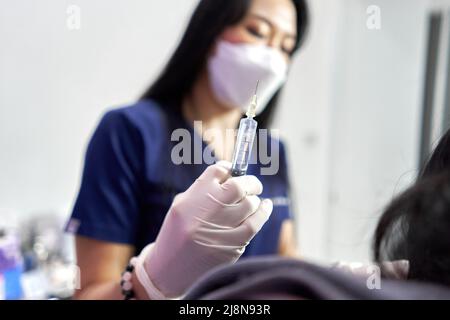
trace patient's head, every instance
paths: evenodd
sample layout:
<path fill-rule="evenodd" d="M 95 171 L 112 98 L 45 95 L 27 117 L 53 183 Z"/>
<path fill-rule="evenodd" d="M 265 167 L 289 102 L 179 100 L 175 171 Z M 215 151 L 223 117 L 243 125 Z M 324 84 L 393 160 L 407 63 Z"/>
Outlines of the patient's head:
<path fill-rule="evenodd" d="M 420 179 L 417 183 L 394 200 L 388 207 L 383 214 L 376 229 L 374 243 L 374 257 L 377 262 L 408 259 L 410 267 L 408 278 L 450 285 L 450 173 L 442 172 L 436 175 L 428 175 Z"/>

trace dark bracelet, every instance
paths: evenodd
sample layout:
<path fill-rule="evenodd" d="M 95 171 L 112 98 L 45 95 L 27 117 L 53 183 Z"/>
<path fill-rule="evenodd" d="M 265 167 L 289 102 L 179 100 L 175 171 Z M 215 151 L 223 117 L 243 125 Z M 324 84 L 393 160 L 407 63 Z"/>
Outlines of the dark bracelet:
<path fill-rule="evenodd" d="M 132 277 L 132 273 L 134 272 L 137 259 L 136 257 L 133 257 L 130 261 L 125 270 L 122 274 L 120 283 L 122 295 L 124 296 L 124 300 L 136 300 L 135 298 L 135 294 L 133 288 L 132 281 L 131 283 Z"/>

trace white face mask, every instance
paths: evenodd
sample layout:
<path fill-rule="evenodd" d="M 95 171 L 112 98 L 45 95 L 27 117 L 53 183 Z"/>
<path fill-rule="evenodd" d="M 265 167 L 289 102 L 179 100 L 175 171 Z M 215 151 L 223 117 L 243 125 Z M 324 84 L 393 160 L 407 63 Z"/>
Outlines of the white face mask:
<path fill-rule="evenodd" d="M 258 93 L 258 106 L 257 113 L 261 113 L 276 92 L 284 83 L 287 77 L 288 65 L 286 60 L 280 52 L 272 48 L 265 45 L 243 44 L 235 44 L 224 41 L 220 41 L 217 46 L 215 55 L 210 58 L 208 62 L 208 69 L 211 87 L 217 99 L 226 106 L 241 108 L 244 112 L 248 108 L 257 83 L 259 80 Z"/>

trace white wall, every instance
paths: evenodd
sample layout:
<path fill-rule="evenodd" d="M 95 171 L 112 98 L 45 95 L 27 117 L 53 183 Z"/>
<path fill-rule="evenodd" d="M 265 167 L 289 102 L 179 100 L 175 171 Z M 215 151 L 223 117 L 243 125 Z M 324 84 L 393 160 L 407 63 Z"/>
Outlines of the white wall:
<path fill-rule="evenodd" d="M 343 13 L 335 69 L 331 134 L 333 138 L 330 160 L 330 181 L 327 256 L 331 259 L 346 259 L 367 260 L 375 222 L 386 203 L 415 177 L 417 170 L 420 138 L 423 76 L 426 47 L 426 6 L 429 1 L 414 1 L 414 6 L 409 0 L 379 0 L 375 2 L 380 8 L 382 15 L 382 28 L 378 32 L 365 28 L 366 21 L 365 10 L 375 1 L 352 0 L 346 2 L 347 8 Z"/>
<path fill-rule="evenodd" d="M 299 241 L 303 253 L 306 257 L 323 261 L 347 260 L 352 261 L 364 261 L 370 259 L 370 248 L 373 230 L 382 209 L 395 194 L 400 191 L 414 179 L 417 171 L 425 48 L 426 16 L 429 1 L 387 0 L 368 1 L 364 0 L 327 1 L 312 1 L 313 24 L 310 41 L 296 63 L 278 125 L 284 128 L 283 133 L 289 144 L 297 201 Z M 381 30 L 369 30 L 366 23 L 369 16 L 366 11 L 371 4 L 381 8 Z"/>
<path fill-rule="evenodd" d="M 116 0 L 100 1 L 78 0 L 42 0 L 38 1 L 22 0 L 9 1 L 0 0 L 0 38 L 2 42 L 0 56 L 0 219 L 13 218 L 9 213 L 25 215 L 49 211 L 67 215 L 71 207 L 78 186 L 85 147 L 93 129 L 105 109 L 135 100 L 143 91 L 162 66 L 177 42 L 196 0 L 178 0 L 162 1 L 132 0 L 126 1 Z M 67 7 L 74 4 L 81 8 L 81 30 L 71 30 L 67 28 Z"/>
<path fill-rule="evenodd" d="M 413 177 L 416 169 L 424 47 L 426 0 L 374 0 L 311 0 L 313 23 L 308 43 L 295 62 L 275 127 L 280 129 L 288 144 L 294 189 L 300 247 L 306 257 L 322 261 L 339 259 L 364 260 L 368 258 L 370 234 L 380 209 L 387 200 Z M 52 0 L 0 0 L 0 38 L 2 42 L 0 57 L 0 220 L 52 211 L 68 216 L 78 186 L 86 143 L 100 116 L 108 108 L 133 101 L 152 80 L 176 44 L 196 0 L 132 0 L 126 1 Z M 366 7 L 375 3 L 382 8 L 382 30 L 369 32 L 366 27 Z M 71 3 L 81 7 L 81 30 L 71 31 L 66 26 L 66 9 Z"/>

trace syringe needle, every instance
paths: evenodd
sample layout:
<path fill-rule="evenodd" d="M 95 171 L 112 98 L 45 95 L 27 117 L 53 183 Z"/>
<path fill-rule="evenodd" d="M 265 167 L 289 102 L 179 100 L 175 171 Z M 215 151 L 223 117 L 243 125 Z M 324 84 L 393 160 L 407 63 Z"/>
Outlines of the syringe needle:
<path fill-rule="evenodd" d="M 247 116 L 252 118 L 255 117 L 256 113 L 256 109 L 258 104 L 257 100 L 257 93 L 259 85 L 259 79 L 256 84 L 255 93 L 252 98 L 246 114 Z"/>

